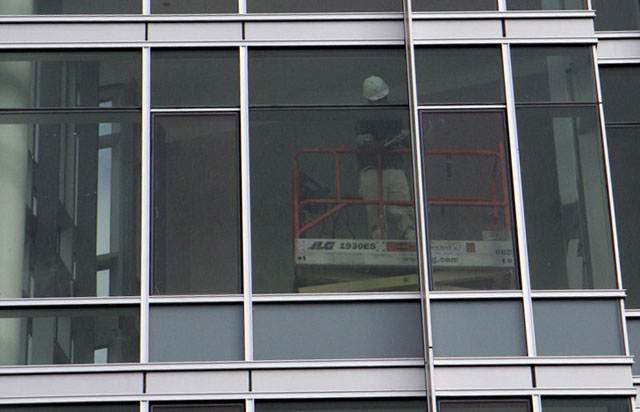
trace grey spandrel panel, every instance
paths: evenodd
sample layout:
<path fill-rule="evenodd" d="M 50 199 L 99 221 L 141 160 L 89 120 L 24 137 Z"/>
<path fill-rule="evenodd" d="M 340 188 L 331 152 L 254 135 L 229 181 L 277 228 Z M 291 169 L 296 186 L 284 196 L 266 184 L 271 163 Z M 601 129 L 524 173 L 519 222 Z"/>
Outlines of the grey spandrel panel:
<path fill-rule="evenodd" d="M 238 13 L 238 0 L 151 0 L 151 14 L 200 14 L 223 13 Z"/>
<path fill-rule="evenodd" d="M 111 0 L 107 1 L 101 0 L 32 0 L 28 1 L 10 1 L 0 6 L 0 15 L 31 15 L 60 14 L 140 14 L 142 10 L 141 0 Z"/>
<path fill-rule="evenodd" d="M 640 65 L 632 65 L 628 66 L 600 66 L 600 76 L 603 100 L 606 123 L 619 122 L 635 122 L 640 123 L 640 112 L 637 105 L 640 104 Z"/>
<path fill-rule="evenodd" d="M 153 107 L 218 107 L 222 106 L 231 107 L 239 105 L 239 54 L 237 50 L 153 50 L 151 59 L 151 99 Z"/>
<path fill-rule="evenodd" d="M 379 412 L 393 412 L 397 411 L 412 412 L 423 412 L 426 408 L 426 402 L 422 399 L 398 399 L 394 400 L 386 399 L 360 399 L 356 400 L 315 400 L 293 401 L 256 401 L 255 411 L 260 412 L 324 412 L 328 411 L 335 412 L 352 412 L 369 410 Z"/>
<path fill-rule="evenodd" d="M 76 404 L 62 404 L 58 405 L 54 404 L 49 404 L 45 406 L 23 405 L 6 405 L 0 406 L 0 411 L 3 412 L 139 412 L 140 408 L 137 403 L 114 403 L 92 404 Z"/>
<path fill-rule="evenodd" d="M 432 301 L 431 306 L 434 343 L 434 356 L 439 357 L 513 356 L 526 356 L 526 346 L 522 303 L 514 301 Z"/>
<path fill-rule="evenodd" d="M 0 200 L 4 208 L 0 218 L 1 253 L 0 266 L 3 275 L 0 284 L 0 296 L 4 298 L 37 297 L 108 296 L 139 295 L 140 241 L 140 112 L 60 112 L 52 111 L 44 113 L 20 113 L 0 115 Z"/>
<path fill-rule="evenodd" d="M 483 103 L 501 103 L 505 102 L 501 51 L 496 47 L 421 47 L 416 49 L 416 68 L 418 96 L 419 104 L 460 104 Z"/>
<path fill-rule="evenodd" d="M 64 308 L 53 307 L 38 309 L 0 309 L 0 331 L 2 338 L 3 349 L 0 353 L 0 364 L 5 365 L 87 364 L 139 362 L 139 309 L 134 307 L 82 308 Z"/>
<path fill-rule="evenodd" d="M 587 8 L 586 0 L 507 0 L 507 9 L 510 10 L 583 10 Z"/>
<path fill-rule="evenodd" d="M 247 9 L 249 13 L 315 13 L 338 12 L 377 12 L 402 11 L 402 0 L 327 0 L 319 1 L 297 0 L 247 0 Z"/>
<path fill-rule="evenodd" d="M 219 361 L 242 360 L 244 355 L 242 306 L 238 305 L 218 305 L 194 305 L 182 306 L 170 305 L 152 306 L 150 310 L 150 322 L 149 359 L 153 362 Z"/>
<path fill-rule="evenodd" d="M 412 302 L 392 303 L 320 303 L 298 304 L 254 304 L 254 344 L 255 358 L 262 360 L 285 359 L 339 359 L 362 358 L 407 358 L 423 356 L 420 305 Z"/>
<path fill-rule="evenodd" d="M 616 278 L 606 179 L 605 175 L 602 144 L 597 108 L 593 107 L 530 107 L 517 109 L 519 142 L 523 184 L 531 281 L 532 289 L 616 289 Z"/>
<path fill-rule="evenodd" d="M 0 108 L 50 108 L 73 107 L 139 107 L 141 103 L 141 53 L 137 51 L 110 50 L 100 51 L 59 51 L 3 52 L 0 56 L 0 78 L 13 79 L 11 89 L 2 91 L 0 95 Z"/>
<path fill-rule="evenodd" d="M 438 403 L 438 412 L 527 412 L 531 411 L 530 401 L 526 400 L 502 399 L 458 399 L 456 400 L 440 400 Z"/>
<path fill-rule="evenodd" d="M 498 10 L 498 5 L 496 0 L 412 0 L 412 7 L 413 11 L 471 11 L 494 10 Z"/>
<path fill-rule="evenodd" d="M 640 28 L 640 3 L 636 0 L 618 0 L 614 1 L 608 0 L 592 0 L 592 7 L 596 12 L 595 27 L 596 31 L 614 31 L 637 30 Z"/>
<path fill-rule="evenodd" d="M 631 403 L 629 398 L 623 397 L 575 397 L 555 398 L 542 396 L 542 408 L 543 412 L 631 412 Z"/>
<path fill-rule="evenodd" d="M 591 48 L 586 46 L 555 46 L 551 47 L 541 46 L 514 46 L 511 50 L 516 103 L 569 102 L 596 102 L 595 76 L 591 52 Z"/>
<path fill-rule="evenodd" d="M 630 355 L 634 356 L 634 363 L 632 366 L 632 371 L 633 375 L 640 375 L 640 319 L 634 318 L 627 318 L 626 322 L 629 345 L 629 349 Z"/>
<path fill-rule="evenodd" d="M 363 92 L 363 83 L 372 76 L 382 80 L 388 95 L 376 101 L 380 103 L 383 99 L 386 104 L 408 104 L 406 69 L 404 48 L 382 48 L 340 48 L 292 49 L 288 50 L 276 49 L 250 50 L 249 55 L 249 100 L 251 106 L 291 105 L 295 106 L 340 105 L 367 105 L 368 101 Z"/>
<path fill-rule="evenodd" d="M 534 300 L 533 305 L 537 352 L 541 356 L 590 356 L 623 355 L 624 351 L 622 340 L 620 309 L 618 300 L 592 300 L 581 299 L 577 300 Z"/>

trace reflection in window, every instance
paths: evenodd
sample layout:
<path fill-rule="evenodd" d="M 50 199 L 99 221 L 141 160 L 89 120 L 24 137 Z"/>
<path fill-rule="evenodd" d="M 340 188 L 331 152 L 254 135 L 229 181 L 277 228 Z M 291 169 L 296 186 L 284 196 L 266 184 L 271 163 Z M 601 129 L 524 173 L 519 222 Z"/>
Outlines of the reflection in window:
<path fill-rule="evenodd" d="M 507 0 L 507 8 L 510 10 L 581 10 L 586 8 L 586 0 Z"/>
<path fill-rule="evenodd" d="M 485 400 L 469 399 L 463 400 L 442 400 L 438 401 L 438 412 L 527 412 L 531 411 L 530 403 L 528 400 L 492 399 Z"/>
<path fill-rule="evenodd" d="M 464 11 L 487 10 L 498 10 L 497 0 L 454 0 L 456 1 L 448 0 L 412 0 L 412 7 L 414 11 Z"/>
<path fill-rule="evenodd" d="M 209 0 L 151 0 L 151 14 L 188 14 L 223 13 L 237 13 L 238 9 L 238 0 L 217 0 L 213 1 Z"/>
<path fill-rule="evenodd" d="M 319 1 L 297 0 L 247 0 L 247 10 L 251 13 L 287 13 L 340 12 L 374 12 L 397 11 L 402 11 L 402 0 L 327 0 Z"/>
<path fill-rule="evenodd" d="M 513 289 L 518 287 L 514 248 L 510 180 L 509 175 L 504 112 L 422 112 L 422 136 L 424 151 L 424 171 L 426 178 L 432 288 L 438 290 L 469 289 Z"/>
<path fill-rule="evenodd" d="M 100 404 L 61 404 L 63 405 L 49 404 L 42 406 L 36 405 L 22 406 L 4 405 L 0 407 L 0 412 L 116 412 L 139 412 L 140 406 L 136 403 L 130 403 L 126 404 L 118 403 L 108 403 L 104 402 Z"/>
<path fill-rule="evenodd" d="M 28 1 L 23 1 L 3 2 L 6 4 L 0 5 L 0 15 L 65 14 L 140 14 L 142 10 L 141 0 L 111 0 L 107 1 L 103 0 L 59 0 L 55 1 L 49 0 L 32 0 Z"/>
<path fill-rule="evenodd" d="M 582 412 L 586 411 L 593 412 L 630 412 L 630 401 L 628 398 L 614 397 L 582 397 L 560 398 L 542 397 L 542 406 L 543 412 Z"/>
<path fill-rule="evenodd" d="M 591 0 L 592 7 L 596 12 L 595 27 L 596 31 L 612 31 L 635 30 L 640 29 L 640 3 L 636 0 Z"/>

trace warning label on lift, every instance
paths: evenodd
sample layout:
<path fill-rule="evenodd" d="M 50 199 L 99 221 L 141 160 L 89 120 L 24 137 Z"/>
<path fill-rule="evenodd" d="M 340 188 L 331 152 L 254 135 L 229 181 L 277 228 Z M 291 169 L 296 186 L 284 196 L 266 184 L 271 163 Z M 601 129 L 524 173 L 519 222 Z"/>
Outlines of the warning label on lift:
<path fill-rule="evenodd" d="M 295 260 L 297 265 L 355 265 L 378 266 L 413 266 L 417 265 L 416 243 L 398 240 L 355 239 L 296 239 L 295 246 Z M 512 243 L 508 241 L 443 241 L 433 240 L 430 252 L 432 265 L 438 267 L 507 267 L 514 265 Z"/>

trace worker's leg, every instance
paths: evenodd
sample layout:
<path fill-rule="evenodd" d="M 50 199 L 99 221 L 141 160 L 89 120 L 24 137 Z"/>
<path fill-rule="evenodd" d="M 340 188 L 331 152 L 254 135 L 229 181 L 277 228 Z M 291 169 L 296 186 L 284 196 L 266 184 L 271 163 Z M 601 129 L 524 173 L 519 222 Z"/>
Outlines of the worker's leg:
<path fill-rule="evenodd" d="M 359 193 L 362 199 L 376 201 L 379 199 L 378 190 L 378 173 L 376 169 L 372 167 L 363 169 L 360 173 L 360 182 Z M 367 227 L 369 236 L 374 239 L 377 239 L 381 238 L 380 218 L 378 207 L 376 204 L 365 205 L 367 217 Z"/>
<path fill-rule="evenodd" d="M 411 200 L 411 194 L 409 182 L 403 169 L 385 169 L 383 172 L 383 182 L 385 199 L 392 200 Z M 386 209 L 389 219 L 402 237 L 407 240 L 415 240 L 416 236 L 413 210 L 412 206 L 388 205 Z"/>

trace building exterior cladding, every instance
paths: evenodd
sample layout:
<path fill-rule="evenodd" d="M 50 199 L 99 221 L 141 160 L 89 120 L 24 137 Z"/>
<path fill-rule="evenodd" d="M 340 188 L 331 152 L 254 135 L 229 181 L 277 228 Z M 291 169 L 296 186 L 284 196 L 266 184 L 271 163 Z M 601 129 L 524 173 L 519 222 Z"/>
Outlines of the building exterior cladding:
<path fill-rule="evenodd" d="M 0 411 L 376 411 L 631 412 L 640 386 L 640 290 L 636 229 L 640 230 L 635 160 L 640 150 L 640 3 L 636 0 L 370 0 L 366 1 L 154 0 L 4 0 L 0 8 Z"/>

